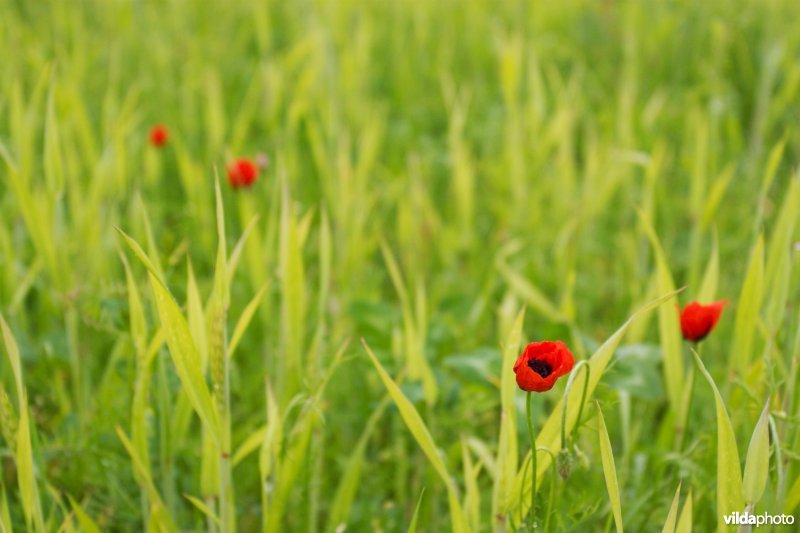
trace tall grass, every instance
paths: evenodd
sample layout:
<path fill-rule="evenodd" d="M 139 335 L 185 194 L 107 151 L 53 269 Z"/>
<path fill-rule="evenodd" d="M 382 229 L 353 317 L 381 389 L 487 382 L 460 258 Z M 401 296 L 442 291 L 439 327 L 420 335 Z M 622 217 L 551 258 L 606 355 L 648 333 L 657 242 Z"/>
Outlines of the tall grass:
<path fill-rule="evenodd" d="M 413 531 L 513 530 L 527 524 L 532 475 L 538 484 L 538 528 L 557 531 L 723 530 L 722 513 L 743 511 L 798 514 L 800 506 L 800 275 L 797 267 L 800 64 L 799 8 L 794 1 L 558 2 L 364 2 L 359 0 L 82 2 L 0 0 L 0 309 L 3 340 L 0 361 L 0 530 Z M 522 397 L 509 370 L 525 342 L 561 338 L 591 373 L 534 398 L 538 451 L 532 473 Z M 675 304 L 728 298 L 720 324 L 694 353 L 680 336 Z M 270 161 L 252 188 L 234 190 L 225 183 L 227 162 L 264 153 Z M 154 123 L 166 123 L 172 136 L 161 150 L 147 144 Z"/>

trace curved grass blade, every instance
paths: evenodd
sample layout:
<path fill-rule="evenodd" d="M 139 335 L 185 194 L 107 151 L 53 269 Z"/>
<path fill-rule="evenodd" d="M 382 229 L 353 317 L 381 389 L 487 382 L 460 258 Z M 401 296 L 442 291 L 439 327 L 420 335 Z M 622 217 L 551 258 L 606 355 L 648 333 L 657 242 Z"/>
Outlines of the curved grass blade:
<path fill-rule="evenodd" d="M 682 509 L 675 529 L 675 533 L 692 533 L 692 492 L 690 489 L 685 499 L 684 505 Z"/>
<path fill-rule="evenodd" d="M 526 310 L 522 308 L 514 321 L 502 348 L 503 357 L 501 371 L 501 416 L 496 466 L 492 497 L 492 516 L 496 519 L 505 515 L 509 507 L 509 499 L 515 487 L 515 480 L 518 464 L 518 443 L 514 394 L 517 388 L 513 368 L 514 363 L 517 357 L 522 336 L 522 327 Z"/>
<path fill-rule="evenodd" d="M 696 364 L 712 388 L 715 397 L 717 424 L 717 506 L 718 530 L 725 531 L 724 516 L 744 510 L 744 501 L 742 495 L 742 479 L 735 434 L 722 398 L 716 385 L 697 353 L 692 349 Z"/>
<path fill-rule="evenodd" d="M 413 405 L 394 381 L 385 370 L 364 340 L 361 340 L 384 385 L 395 403 L 406 425 L 427 458 L 447 488 L 453 532 L 459 533 L 468 530 L 466 519 L 460 503 L 457 488 L 440 455 L 437 447 L 426 425 Z"/>
<path fill-rule="evenodd" d="M 412 519 L 409 525 L 408 533 L 416 533 L 419 516 L 419 513 L 424 495 L 425 489 L 424 486 L 421 492 L 413 514 Z"/>
<path fill-rule="evenodd" d="M 663 528 L 661 533 L 674 533 L 676 529 L 676 525 L 678 517 L 678 512 L 680 492 L 681 484 L 679 483 L 678 487 L 675 494 Z"/>
<path fill-rule="evenodd" d="M 747 453 L 743 478 L 743 495 L 746 506 L 754 506 L 759 501 L 766 487 L 769 468 L 769 398 L 764 407 L 753 432 Z"/>
<path fill-rule="evenodd" d="M 736 370 L 739 376 L 745 376 L 752 357 L 754 341 L 764 290 L 764 242 L 763 235 L 759 235 L 752 251 L 749 264 L 737 305 L 734 336 L 732 344 L 731 368 Z"/>
<path fill-rule="evenodd" d="M 620 494 L 613 453 L 610 440 L 607 429 L 599 402 L 595 401 L 598 413 L 598 437 L 605 480 L 608 492 L 617 533 L 623 533 L 623 528 Z"/>
<path fill-rule="evenodd" d="M 662 349 L 665 381 L 671 408 L 677 412 L 681 404 L 684 375 L 679 318 L 674 308 L 668 306 L 659 308 L 658 312 L 659 334 Z M 655 231 L 640 213 L 640 220 L 643 228 L 651 244 L 655 258 L 657 273 L 657 287 L 659 292 L 663 294 L 674 290 L 675 285 L 662 247 Z"/>
<path fill-rule="evenodd" d="M 378 422 L 382 417 L 390 400 L 387 396 L 373 411 L 367 422 L 358 442 L 343 471 L 343 476 L 337 487 L 329 515 L 328 526 L 328 531 L 336 531 L 342 524 L 346 524 L 352 504 L 357 492 L 364 464 L 364 455 L 370 438 Z"/>

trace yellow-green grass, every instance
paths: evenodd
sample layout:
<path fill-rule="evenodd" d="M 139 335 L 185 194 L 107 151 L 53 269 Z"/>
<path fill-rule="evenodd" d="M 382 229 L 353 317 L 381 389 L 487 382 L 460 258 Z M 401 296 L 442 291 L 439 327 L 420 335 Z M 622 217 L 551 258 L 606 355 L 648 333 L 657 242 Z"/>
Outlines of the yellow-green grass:
<path fill-rule="evenodd" d="M 234 531 L 497 531 L 528 527 L 532 477 L 536 476 L 539 531 L 708 531 L 724 527 L 723 512 L 800 513 L 800 271 L 798 267 L 800 122 L 800 7 L 794 1 L 474 1 L 284 0 L 80 2 L 0 0 L 0 531 Z M 567 378 L 533 399 L 538 458 L 532 473 L 523 396 L 510 369 L 527 341 L 561 338 L 583 364 L 564 396 Z M 719 325 L 693 351 L 681 337 L 676 305 L 728 299 Z M 266 154 L 270 163 L 251 188 L 229 188 L 226 167 L 233 158 Z M 167 125 L 171 137 L 162 149 L 148 145 L 148 131 L 156 122 Z"/>

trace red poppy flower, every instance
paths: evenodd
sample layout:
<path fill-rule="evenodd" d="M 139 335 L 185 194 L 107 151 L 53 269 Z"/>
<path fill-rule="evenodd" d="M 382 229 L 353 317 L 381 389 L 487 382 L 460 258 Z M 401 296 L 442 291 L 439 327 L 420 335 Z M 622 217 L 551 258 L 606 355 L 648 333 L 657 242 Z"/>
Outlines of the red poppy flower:
<path fill-rule="evenodd" d="M 517 360 L 513 368 L 518 386 L 525 391 L 543 392 L 551 389 L 555 383 L 557 379 L 569 373 L 574 365 L 574 356 L 562 341 L 544 341 L 529 343 Z"/>
<path fill-rule="evenodd" d="M 152 146 L 158 147 L 162 147 L 167 143 L 169 135 L 168 129 L 162 124 L 158 124 L 153 127 L 150 132 L 149 137 L 150 142 Z"/>
<path fill-rule="evenodd" d="M 703 305 L 696 301 L 687 304 L 680 313 L 680 323 L 681 329 L 684 339 L 694 342 L 698 342 L 707 336 L 713 329 L 716 325 L 724 308 L 727 304 L 727 300 L 721 300 L 707 305 Z"/>
<path fill-rule="evenodd" d="M 235 161 L 228 166 L 228 179 L 229 183 L 233 188 L 248 187 L 254 183 L 258 176 L 258 168 L 255 163 L 248 159 L 241 158 Z"/>

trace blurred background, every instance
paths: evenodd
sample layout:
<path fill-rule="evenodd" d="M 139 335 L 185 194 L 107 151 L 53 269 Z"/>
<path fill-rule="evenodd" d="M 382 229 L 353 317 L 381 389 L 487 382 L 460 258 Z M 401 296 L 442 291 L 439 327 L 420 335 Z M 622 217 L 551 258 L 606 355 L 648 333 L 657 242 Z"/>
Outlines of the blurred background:
<path fill-rule="evenodd" d="M 243 314 L 252 313 L 229 364 L 235 505 L 238 530 L 306 530 L 405 531 L 419 502 L 419 529 L 436 532 L 450 528 L 447 490 L 403 422 L 360 343 L 363 337 L 420 413 L 462 493 L 473 529 L 500 529 L 511 504 L 496 501 L 502 348 L 518 310 L 527 307 L 521 340 L 563 339 L 579 360 L 587 357 L 643 303 L 683 285 L 680 306 L 703 295 L 730 300 L 717 331 L 702 344 L 702 357 L 728 401 L 742 459 L 767 394 L 774 398 L 774 436 L 784 453 L 775 459 L 764 505 L 775 511 L 800 502 L 797 391 L 798 276 L 796 258 L 798 193 L 792 179 L 800 148 L 800 32 L 795 31 L 800 9 L 796 1 L 598 1 L 526 2 L 381 0 L 0 2 L 0 309 L 19 347 L 28 402 L 35 475 L 47 530 L 81 525 L 74 503 L 103 530 L 154 530 L 152 498 L 116 431 L 142 422 L 149 475 L 167 513 L 183 531 L 217 528 L 184 494 L 215 506 L 215 480 L 207 477 L 205 438 L 158 331 L 159 319 L 145 269 L 113 227 L 139 241 L 188 317 L 193 283 L 203 304 L 212 294 L 218 238 L 214 202 L 215 175 L 221 183 L 228 256 L 240 254 L 229 288 L 228 339 Z M 695 364 L 662 311 L 635 321 L 595 394 L 603 406 L 617 459 L 625 525 L 635 531 L 660 530 L 679 480 L 694 490 L 695 528 L 708 531 L 716 522 L 716 445 L 712 391 L 699 375 L 685 437 L 676 444 L 671 421 L 684 373 Z M 556 480 L 550 530 L 607 531 L 612 522 L 598 453 L 593 404 L 574 434 L 584 458 L 566 481 Z M 8 358 L 0 363 L 4 393 L 2 464 L 4 524 L 25 529 L 15 437 L 21 411 Z M 139 411 L 133 401 L 143 371 L 121 254 L 126 257 L 143 306 L 148 379 Z M 226 181 L 231 160 L 269 156 L 252 187 L 233 189 Z M 516 435 L 521 458 L 527 448 L 523 394 L 517 393 Z M 535 397 L 537 424 L 543 423 L 564 390 Z M 162 148 L 150 145 L 147 134 L 156 123 L 167 126 L 170 138 Z M 683 361 L 670 378 L 664 347 Z M 277 449 L 263 443 L 269 430 L 279 435 Z M 266 388 L 274 394 L 274 412 L 268 416 Z M 463 477 L 465 455 L 478 471 Z"/>

